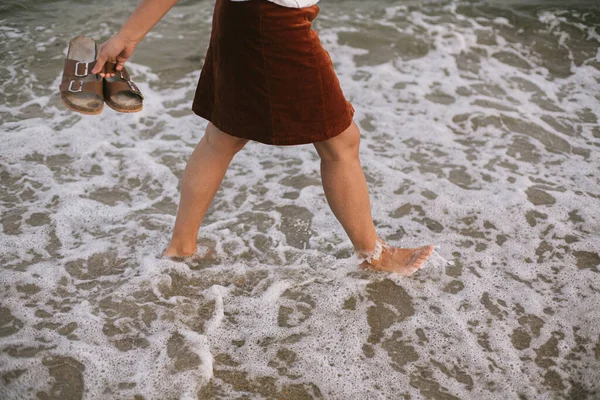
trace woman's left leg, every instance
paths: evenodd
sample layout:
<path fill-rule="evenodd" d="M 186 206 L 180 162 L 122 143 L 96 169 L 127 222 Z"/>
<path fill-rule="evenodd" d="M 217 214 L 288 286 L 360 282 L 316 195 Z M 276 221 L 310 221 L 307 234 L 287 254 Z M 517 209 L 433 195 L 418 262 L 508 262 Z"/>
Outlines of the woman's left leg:
<path fill-rule="evenodd" d="M 202 220 L 224 177 L 229 165 L 235 154 L 242 149 L 248 140 L 235 137 L 227 134 L 209 123 L 204 136 L 196 147 L 189 160 L 184 171 L 181 184 L 181 197 L 171 241 L 163 256 L 180 257 L 192 255 L 197 251 L 197 236 Z"/>
<path fill-rule="evenodd" d="M 353 122 L 344 132 L 330 139 L 321 142 L 313 143 L 321 159 L 321 171 L 324 190 L 328 203 L 334 214 L 345 230 L 354 246 L 357 253 L 366 259 L 363 266 L 404 275 L 409 275 L 421 268 L 424 262 L 433 253 L 433 246 L 429 245 L 416 248 L 398 248 L 388 245 L 380 240 L 376 233 L 371 214 L 369 194 L 366 180 L 359 160 L 360 131 Z"/>

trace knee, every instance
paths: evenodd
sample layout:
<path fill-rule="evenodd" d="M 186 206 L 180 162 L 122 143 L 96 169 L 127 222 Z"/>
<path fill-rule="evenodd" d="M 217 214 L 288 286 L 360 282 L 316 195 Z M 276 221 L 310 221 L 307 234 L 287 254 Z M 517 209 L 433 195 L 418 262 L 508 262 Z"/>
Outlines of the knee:
<path fill-rule="evenodd" d="M 321 159 L 325 161 L 340 161 L 358 158 L 359 154 L 360 140 L 360 130 L 353 121 L 350 127 L 340 134 L 339 135 L 325 141 L 316 143 L 314 145 Z"/>
<path fill-rule="evenodd" d="M 210 122 L 207 127 L 204 139 L 213 150 L 222 153 L 229 154 L 232 156 L 241 151 L 248 141 L 248 139 L 239 138 L 228 134 L 219 129 Z"/>

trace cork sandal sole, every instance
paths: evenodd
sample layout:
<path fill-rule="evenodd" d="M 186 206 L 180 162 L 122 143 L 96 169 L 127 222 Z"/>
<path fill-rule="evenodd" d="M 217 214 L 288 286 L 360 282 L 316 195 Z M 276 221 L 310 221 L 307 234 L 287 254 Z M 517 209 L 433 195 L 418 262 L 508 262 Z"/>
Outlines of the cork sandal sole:
<path fill-rule="evenodd" d="M 69 109 L 76 112 L 87 115 L 96 115 L 100 114 L 103 110 L 103 105 L 96 109 L 89 110 L 89 111 L 81 106 L 82 105 L 73 104 L 70 102 L 69 97 L 64 94 L 61 94 L 61 98 L 63 102 L 64 105 Z"/>
<path fill-rule="evenodd" d="M 104 99 L 107 106 L 114 110 L 118 112 L 125 113 L 133 113 L 137 112 L 142 111 L 143 107 L 143 104 L 139 105 L 139 107 L 133 108 L 126 108 L 124 107 L 122 102 L 119 104 L 112 101 L 108 99 Z"/>

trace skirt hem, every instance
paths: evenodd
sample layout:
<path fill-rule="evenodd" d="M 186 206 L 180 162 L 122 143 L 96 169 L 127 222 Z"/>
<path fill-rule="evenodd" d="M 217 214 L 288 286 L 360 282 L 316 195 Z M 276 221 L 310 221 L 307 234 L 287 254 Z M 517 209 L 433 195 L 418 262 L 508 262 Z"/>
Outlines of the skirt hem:
<path fill-rule="evenodd" d="M 349 113 L 349 118 L 335 123 L 328 123 L 329 131 L 324 133 L 320 132 L 316 133 L 312 136 L 302 135 L 289 135 L 285 137 L 280 136 L 276 138 L 266 137 L 260 134 L 253 134 L 246 131 L 241 132 L 225 123 L 212 116 L 213 113 L 193 107 L 192 110 L 196 115 L 206 120 L 223 132 L 234 137 L 250 140 L 269 145 L 285 146 L 302 145 L 320 142 L 330 139 L 339 135 L 348 129 L 352 124 L 355 111 L 352 105 L 348 101 Z"/>

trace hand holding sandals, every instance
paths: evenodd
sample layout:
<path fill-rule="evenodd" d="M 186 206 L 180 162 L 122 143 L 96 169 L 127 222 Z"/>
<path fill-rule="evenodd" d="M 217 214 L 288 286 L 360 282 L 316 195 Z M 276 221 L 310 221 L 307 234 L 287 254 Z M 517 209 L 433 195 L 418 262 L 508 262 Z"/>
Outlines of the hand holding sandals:
<path fill-rule="evenodd" d="M 123 26 L 119 33 L 109 39 L 99 49 L 93 39 L 82 37 L 77 37 L 71 41 L 60 87 L 61 97 L 65 105 L 72 110 L 85 114 L 98 114 L 102 111 L 104 103 L 115 110 L 121 112 L 134 112 L 141 111 L 143 106 L 143 97 L 123 65 L 132 54 L 137 44 L 164 15 L 174 6 L 177 0 L 142 0 L 138 6 Z"/>
<path fill-rule="evenodd" d="M 137 7 L 122 27 L 119 33 L 110 38 L 110 39 L 100 46 L 96 66 L 92 72 L 103 77 L 110 77 L 115 74 L 104 72 L 102 69 L 106 62 L 111 62 L 116 63 L 116 71 L 121 71 L 124 67 L 125 61 L 130 57 L 133 52 L 135 47 L 160 19 L 176 4 L 178 0 L 142 0 Z"/>
<path fill-rule="evenodd" d="M 115 111 L 127 113 L 142 111 L 143 106 L 143 95 L 133 81 L 123 64 L 133 51 L 133 46 L 121 43 L 113 37 L 103 46 L 104 50 L 100 55 L 95 40 L 87 37 L 80 36 L 73 39 L 70 43 L 61 83 L 59 87 L 63 102 L 69 109 L 84 114 L 96 115 L 102 112 L 105 103 Z M 118 63 L 111 62 L 111 51 Z"/>
<path fill-rule="evenodd" d="M 105 42 L 99 48 L 98 56 L 96 60 L 96 65 L 92 71 L 92 73 L 97 74 L 104 78 L 112 78 L 115 74 L 104 70 L 104 67 L 107 62 L 116 64 L 115 70 L 120 71 L 124 68 L 124 64 L 134 51 L 135 47 L 137 43 L 129 41 L 121 36 L 121 34 L 116 34 Z"/>

